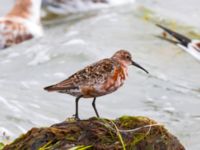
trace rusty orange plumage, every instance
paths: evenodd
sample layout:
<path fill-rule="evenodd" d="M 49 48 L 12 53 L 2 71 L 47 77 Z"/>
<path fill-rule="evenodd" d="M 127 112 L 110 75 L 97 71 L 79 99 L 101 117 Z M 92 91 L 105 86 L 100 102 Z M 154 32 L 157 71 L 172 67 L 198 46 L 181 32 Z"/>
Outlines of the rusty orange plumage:
<path fill-rule="evenodd" d="M 93 107 L 98 118 L 99 116 L 95 105 L 96 97 L 102 96 L 113 92 L 123 85 L 128 75 L 128 66 L 131 65 L 138 67 L 148 73 L 145 69 L 133 61 L 132 62 L 132 57 L 130 53 L 128 51 L 124 50 L 119 50 L 110 58 L 104 59 L 97 62 L 93 64 L 88 66 L 74 74 L 65 80 L 57 84 L 46 87 L 44 89 L 50 92 L 53 91 L 57 91 L 57 92 L 69 94 L 76 97 L 76 111 L 75 116 L 78 120 L 79 119 L 78 112 L 78 102 L 80 98 L 94 98 L 93 101 Z"/>
<path fill-rule="evenodd" d="M 22 42 L 30 39 L 34 37 L 38 37 L 42 36 L 43 32 L 42 27 L 40 23 L 40 14 L 41 0 L 16 0 L 16 2 L 13 8 L 4 16 L 0 18 L 0 49 L 6 48 L 16 44 L 18 44 Z"/>

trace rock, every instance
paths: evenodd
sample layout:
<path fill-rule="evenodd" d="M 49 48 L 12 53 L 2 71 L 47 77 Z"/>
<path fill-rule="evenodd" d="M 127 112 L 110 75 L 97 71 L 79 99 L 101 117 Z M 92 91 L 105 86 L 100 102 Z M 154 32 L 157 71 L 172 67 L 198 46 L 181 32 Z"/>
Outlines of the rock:
<path fill-rule="evenodd" d="M 4 146 L 4 144 L 0 142 L 0 150 L 2 150 Z"/>
<path fill-rule="evenodd" d="M 14 142 L 4 147 L 3 150 L 69 150 L 67 149 L 73 150 L 77 149 L 82 150 L 94 150 L 157 150 L 183 150 L 185 149 L 176 137 L 169 133 L 163 126 L 152 120 L 146 117 L 138 117 L 124 116 L 115 120 L 92 118 L 85 120 L 78 121 L 70 120 L 44 128 L 33 128 L 25 134 L 16 139 Z"/>

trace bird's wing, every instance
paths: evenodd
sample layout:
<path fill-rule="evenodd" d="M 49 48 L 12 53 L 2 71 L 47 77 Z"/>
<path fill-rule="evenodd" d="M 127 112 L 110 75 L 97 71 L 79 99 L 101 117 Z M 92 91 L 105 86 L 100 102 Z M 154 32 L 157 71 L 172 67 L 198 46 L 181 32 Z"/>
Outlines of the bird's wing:
<path fill-rule="evenodd" d="M 111 77 L 114 72 L 115 68 L 114 66 L 116 62 L 110 59 L 104 59 L 87 67 L 79 71 L 71 76 L 67 79 L 59 83 L 52 86 L 46 88 L 46 90 L 51 91 L 64 90 L 68 89 L 77 88 L 83 85 L 86 86 L 92 86 L 102 84 L 110 77 Z"/>
<path fill-rule="evenodd" d="M 0 22 L 0 46 L 1 48 L 5 48 L 11 46 L 11 45 L 21 43 L 21 42 L 32 38 L 33 37 L 32 34 L 30 34 L 27 30 L 27 29 L 23 24 L 10 20 L 2 19 L 1 17 Z"/>
<path fill-rule="evenodd" d="M 165 31 L 172 36 L 177 40 L 178 40 L 179 43 L 184 46 L 187 47 L 188 45 L 189 44 L 193 41 L 187 37 L 176 32 L 171 30 L 172 29 L 169 29 L 161 25 L 158 24 L 156 25 Z"/>

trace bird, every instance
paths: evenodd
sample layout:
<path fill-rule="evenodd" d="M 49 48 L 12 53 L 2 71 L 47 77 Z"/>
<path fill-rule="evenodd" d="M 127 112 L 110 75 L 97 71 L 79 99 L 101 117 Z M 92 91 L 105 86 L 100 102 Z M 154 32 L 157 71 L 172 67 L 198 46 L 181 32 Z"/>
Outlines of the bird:
<path fill-rule="evenodd" d="M 0 49 L 4 49 L 13 45 L 18 44 L 26 40 L 27 40 L 31 39 L 35 37 L 39 37 L 43 35 L 43 31 L 42 26 L 40 20 L 40 18 L 41 0 L 16 0 L 16 1 L 13 7 L 5 16 L 1 17 L 0 18 Z"/>
<path fill-rule="evenodd" d="M 196 59 L 200 61 L 200 40 L 196 39 L 190 39 L 190 38 L 185 36 L 170 29 L 158 24 L 156 24 L 158 27 L 162 29 L 167 33 L 173 37 L 177 40 L 177 42 L 173 42 L 173 41 L 171 42 L 175 43 L 181 48 L 190 54 Z"/>
<path fill-rule="evenodd" d="M 56 92 L 68 94 L 73 96 L 76 97 L 75 102 L 75 119 L 80 120 L 78 110 L 78 103 L 81 98 L 93 98 L 93 100 L 92 105 L 97 117 L 99 117 L 98 111 L 97 111 L 95 103 L 96 102 L 96 98 L 102 96 L 109 94 L 115 91 L 125 83 L 123 82 L 127 79 L 128 75 L 128 66 L 132 65 L 137 67 L 141 69 L 147 73 L 149 73 L 149 72 L 137 63 L 133 61 L 131 53 L 126 50 L 119 50 L 110 58 L 106 58 L 98 61 L 82 69 L 69 77 L 65 80 L 53 85 L 44 88 L 44 90 L 48 91 L 49 92 Z"/>

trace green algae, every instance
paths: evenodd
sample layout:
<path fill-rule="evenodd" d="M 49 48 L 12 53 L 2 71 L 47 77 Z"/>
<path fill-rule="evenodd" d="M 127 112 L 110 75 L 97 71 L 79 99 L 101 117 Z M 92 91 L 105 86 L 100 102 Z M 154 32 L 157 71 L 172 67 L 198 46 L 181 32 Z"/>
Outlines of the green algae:
<path fill-rule="evenodd" d="M 122 145 L 123 150 L 126 150 L 125 142 L 124 141 L 118 127 L 117 126 L 113 121 L 110 122 L 114 125 L 116 132 L 116 133 Z"/>
<path fill-rule="evenodd" d="M 193 39 L 200 39 L 200 31 L 198 31 L 195 27 L 187 25 L 184 24 L 166 16 L 160 16 L 159 13 L 158 13 L 154 11 L 150 8 L 143 6 L 139 6 L 137 9 L 136 16 L 146 21 L 150 22 L 154 24 L 161 24 L 167 27 L 179 32 Z"/>
<path fill-rule="evenodd" d="M 46 21 L 58 19 L 62 19 L 66 17 L 65 15 L 59 15 L 52 13 L 48 13 L 48 15 L 46 15 L 43 19 L 42 17 L 42 21 Z"/>
<path fill-rule="evenodd" d="M 0 150 L 2 150 L 6 144 L 6 143 L 10 143 L 10 136 L 5 133 L 7 132 L 3 132 L 0 136 L 1 141 L 0 142 Z"/>
<path fill-rule="evenodd" d="M 2 150 L 3 149 L 5 145 L 4 144 L 0 142 L 0 150 Z"/>
<path fill-rule="evenodd" d="M 154 11 L 146 7 L 142 6 L 140 6 L 139 8 L 138 6 L 137 12 L 140 12 L 135 14 L 137 15 L 137 16 L 143 19 L 148 21 L 149 20 L 155 20 L 152 18 L 154 18 L 156 14 L 155 13 Z"/>
<path fill-rule="evenodd" d="M 55 149 L 64 150 L 68 149 L 73 150 L 90 150 L 96 149 L 105 150 L 109 149 L 134 150 L 144 149 L 145 150 L 150 150 L 154 147 L 154 150 L 161 150 L 165 149 L 176 150 L 184 150 L 184 147 L 180 143 L 177 138 L 172 135 L 165 129 L 163 125 L 160 125 L 156 122 L 146 117 L 140 117 L 124 116 L 115 120 L 107 119 L 91 118 L 87 120 L 76 121 L 74 120 L 67 120 L 61 123 L 50 126 L 52 127 L 42 128 L 34 128 L 29 131 L 25 134 L 21 136 L 12 143 L 10 145 L 6 145 L 3 149 L 4 150 L 57 150 Z"/>
<path fill-rule="evenodd" d="M 77 147 L 73 147 L 68 150 L 87 150 L 93 147 L 91 146 L 75 146 Z"/>

